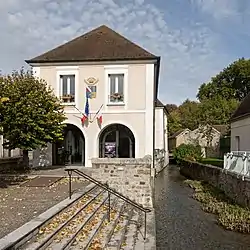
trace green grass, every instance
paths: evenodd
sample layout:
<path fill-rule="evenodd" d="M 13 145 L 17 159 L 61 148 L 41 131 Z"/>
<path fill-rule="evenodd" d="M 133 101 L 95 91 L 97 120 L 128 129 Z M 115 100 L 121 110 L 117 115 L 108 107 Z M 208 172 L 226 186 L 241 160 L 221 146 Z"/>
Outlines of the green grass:
<path fill-rule="evenodd" d="M 201 202 L 201 207 L 203 211 L 217 215 L 217 223 L 224 228 L 228 230 L 240 232 L 250 234 L 250 209 L 240 206 L 235 203 L 229 198 L 220 190 L 202 181 L 190 180 L 183 181 L 190 186 L 194 191 L 193 198 L 200 202 Z"/>
<path fill-rule="evenodd" d="M 200 161 L 200 162 L 204 164 L 207 164 L 223 168 L 223 159 L 213 158 L 205 158 Z"/>

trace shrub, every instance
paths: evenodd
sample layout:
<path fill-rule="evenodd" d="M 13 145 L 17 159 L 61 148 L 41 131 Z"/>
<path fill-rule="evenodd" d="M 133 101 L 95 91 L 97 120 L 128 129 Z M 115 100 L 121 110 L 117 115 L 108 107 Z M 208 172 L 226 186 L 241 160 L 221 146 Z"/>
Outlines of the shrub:
<path fill-rule="evenodd" d="M 181 145 L 174 149 L 173 154 L 174 159 L 176 160 L 177 164 L 180 163 L 181 160 L 200 161 L 202 158 L 202 153 L 201 148 L 199 145 L 187 144 L 181 144 Z"/>

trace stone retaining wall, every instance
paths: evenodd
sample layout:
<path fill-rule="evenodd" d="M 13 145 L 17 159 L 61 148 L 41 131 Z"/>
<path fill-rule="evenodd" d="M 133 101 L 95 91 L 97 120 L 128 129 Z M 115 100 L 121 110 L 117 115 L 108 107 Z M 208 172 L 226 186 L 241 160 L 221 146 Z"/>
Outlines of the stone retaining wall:
<path fill-rule="evenodd" d="M 0 158 L 0 173 L 12 173 L 14 171 L 18 171 L 23 170 L 22 159 L 22 157 L 7 157 L 5 158 Z"/>
<path fill-rule="evenodd" d="M 250 179 L 246 178 L 242 180 L 241 176 L 237 176 L 237 175 L 231 172 L 226 171 L 218 167 L 203 164 L 195 162 L 183 161 L 180 164 L 180 173 L 188 178 L 199 180 L 203 180 L 225 192 L 225 194 L 239 204 L 245 206 L 250 207 Z"/>
<path fill-rule="evenodd" d="M 102 182 L 103 183 L 107 182 L 110 187 L 121 193 L 125 196 L 146 207 L 153 207 L 152 195 L 151 178 L 151 157 L 146 157 L 138 159 L 130 159 L 108 158 L 102 158 L 92 159 L 92 166 L 93 170 L 92 173 L 92 177 Z"/>

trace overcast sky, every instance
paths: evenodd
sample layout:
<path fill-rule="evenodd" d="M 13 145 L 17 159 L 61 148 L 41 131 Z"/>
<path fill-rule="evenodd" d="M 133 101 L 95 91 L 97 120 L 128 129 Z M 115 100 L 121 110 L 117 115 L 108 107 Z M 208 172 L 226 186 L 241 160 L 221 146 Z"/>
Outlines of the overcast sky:
<path fill-rule="evenodd" d="M 187 98 L 194 99 L 198 88 L 201 83 L 205 82 L 231 62 L 241 57 L 249 58 L 250 50 L 250 0 L 244 0 L 120 0 L 8 0 L 0 2 L 0 68 L 5 74 L 14 69 L 18 69 L 25 64 L 24 60 L 31 58 L 92 29 L 100 25 L 105 24 L 153 53 L 162 57 L 161 68 L 159 98 L 166 103 L 180 103 Z"/>

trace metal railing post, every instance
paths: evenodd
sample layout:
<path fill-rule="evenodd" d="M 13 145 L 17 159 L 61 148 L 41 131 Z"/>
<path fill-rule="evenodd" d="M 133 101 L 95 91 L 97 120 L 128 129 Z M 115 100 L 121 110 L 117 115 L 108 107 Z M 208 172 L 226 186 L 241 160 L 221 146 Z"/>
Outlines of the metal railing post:
<path fill-rule="evenodd" d="M 106 190 L 108 191 L 108 220 L 110 223 L 111 217 L 111 196 L 109 190 L 110 189 Z M 109 188 L 109 186 L 107 182 L 106 184 L 107 188 Z"/>
<path fill-rule="evenodd" d="M 107 214 L 108 220 L 110 223 L 111 219 L 111 194 L 112 194 L 118 198 L 122 199 L 122 200 L 136 208 L 143 212 L 144 212 L 144 224 L 145 222 L 144 229 L 144 240 L 146 240 L 147 235 L 147 213 L 152 211 L 148 208 L 144 208 L 142 205 L 138 204 L 130 199 L 126 197 L 120 193 L 109 187 L 108 182 L 104 183 L 100 182 L 88 175 L 78 169 L 69 169 L 69 168 L 64 171 L 67 171 L 69 176 L 69 186 L 70 200 L 71 198 L 71 190 L 72 180 L 71 180 L 73 172 L 83 177 L 90 182 L 95 184 L 108 192 L 108 209 Z"/>
<path fill-rule="evenodd" d="M 72 171 L 68 171 L 69 179 L 69 199 L 71 199 L 72 193 Z"/>

